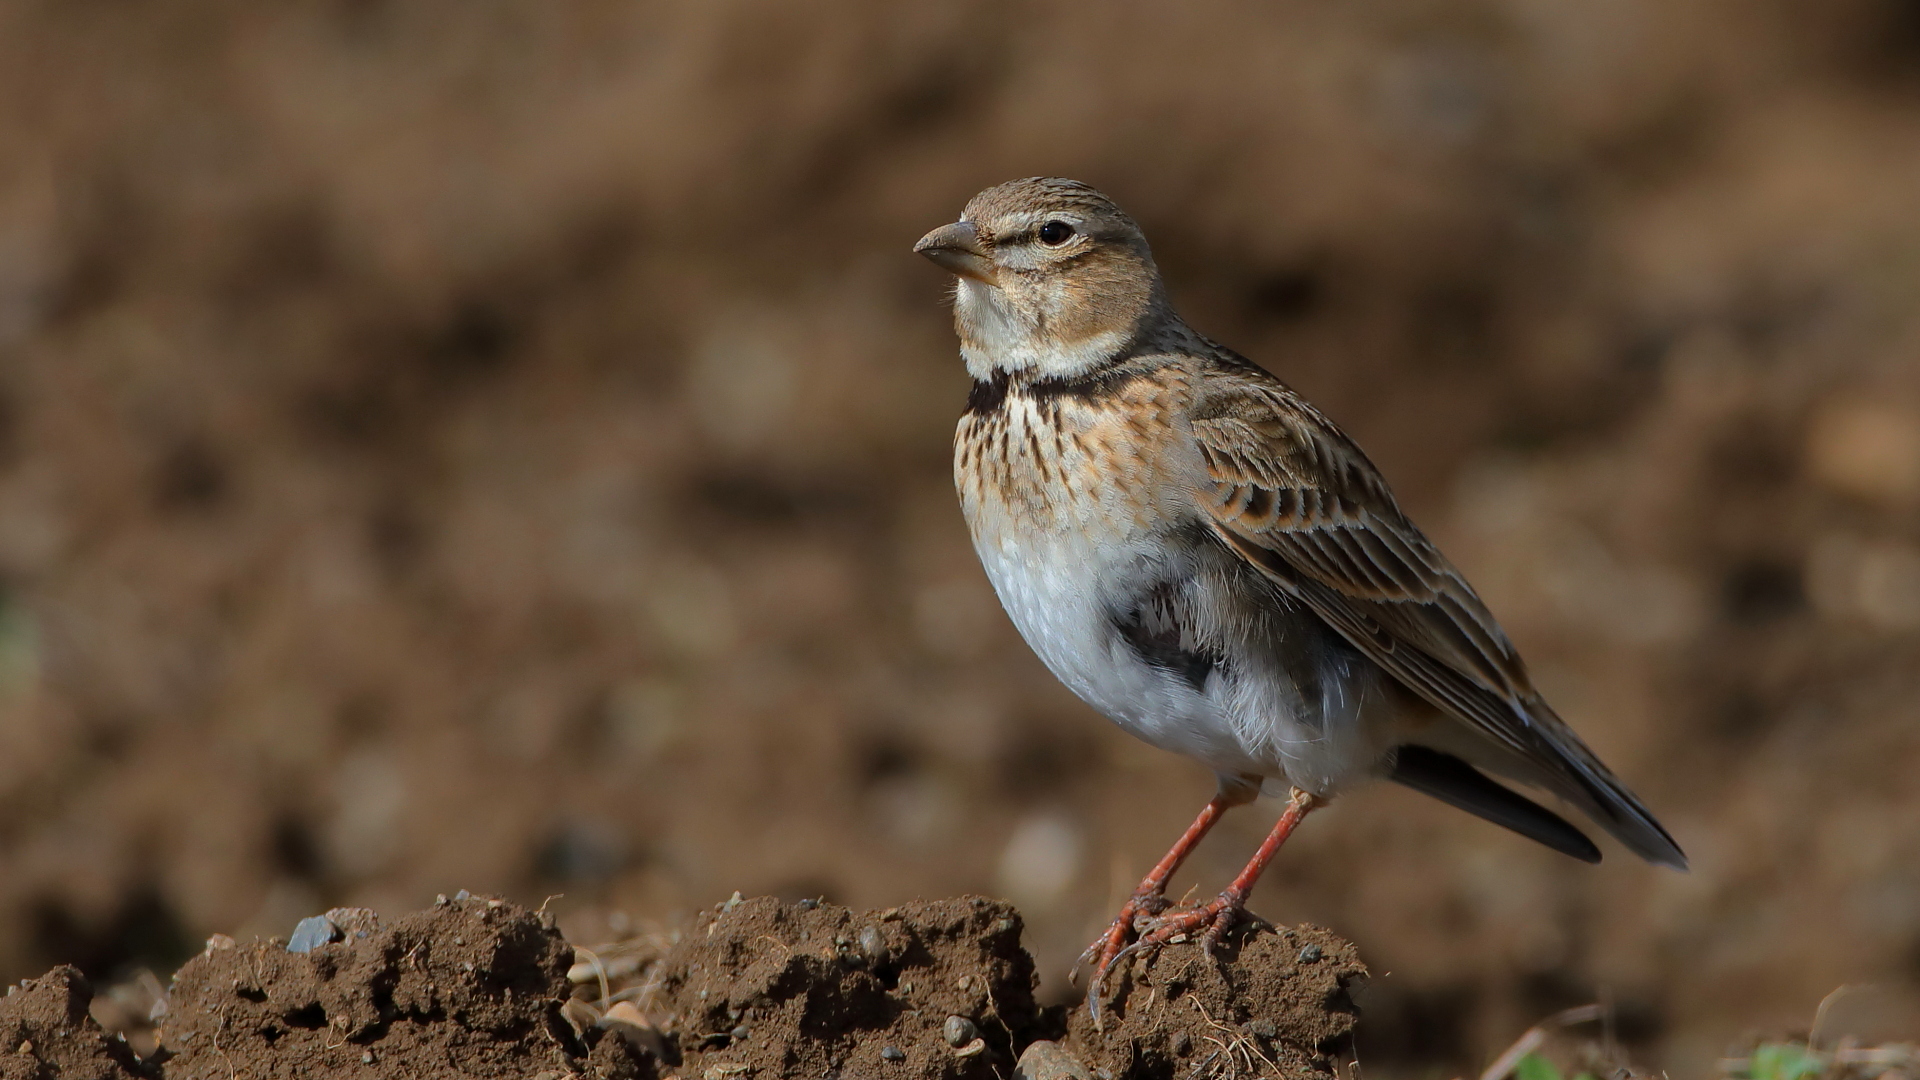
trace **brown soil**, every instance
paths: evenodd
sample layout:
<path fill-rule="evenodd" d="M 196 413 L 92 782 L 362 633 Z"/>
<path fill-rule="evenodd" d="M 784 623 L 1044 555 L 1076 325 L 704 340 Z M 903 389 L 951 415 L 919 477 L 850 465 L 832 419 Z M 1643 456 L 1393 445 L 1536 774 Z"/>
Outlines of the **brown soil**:
<path fill-rule="evenodd" d="M 660 974 L 662 998 L 670 1003 L 690 1076 L 745 1065 L 760 1076 L 898 1075 L 983 1080 L 1005 1075 L 1044 1020 L 1034 1000 L 1035 965 L 1021 945 L 1022 919 L 1009 904 L 978 898 L 922 903 L 860 914 L 834 905 L 761 899 L 702 915 L 667 959 Z M 984 1046 L 962 1058 L 944 1036 L 943 1024 L 957 1015 L 976 1028 Z"/>
<path fill-rule="evenodd" d="M 166 1077 L 216 1080 L 236 1076 L 288 1078 L 323 1076 L 372 1080 L 383 1077 L 521 1077 L 566 1074 L 586 1051 L 560 1013 L 574 956 L 549 917 L 535 916 L 500 900 L 455 899 L 384 925 L 372 917 L 343 940 L 294 954 L 278 939 L 241 945 L 219 938 L 175 974 L 161 1035 Z"/>
<path fill-rule="evenodd" d="M 549 908 L 575 942 L 679 923 L 732 891 L 884 909 L 917 898 L 991 893 L 1019 904 L 1045 1004 L 1071 1000 L 1065 969 L 1211 792 L 1203 769 L 1128 738 L 1062 689 L 1010 627 L 981 573 L 953 499 L 949 439 L 967 394 L 937 271 L 907 249 L 987 183 L 1047 171 L 1108 189 L 1147 229 L 1175 302 L 1198 328 L 1276 371 L 1355 436 L 1502 620 L 1554 703 L 1695 856 L 1689 876 L 1641 867 L 1616 846 L 1589 868 L 1388 784 L 1351 793 L 1301 829 L 1253 896 L 1259 911 L 1360 940 L 1376 970 L 1358 1053 L 1373 1079 L 1473 1074 L 1541 1015 L 1605 998 L 1635 1062 L 1699 1076 L 1748 1028 L 1802 1023 L 1836 985 L 1871 982 L 1920 1018 L 1920 143 L 1920 36 L 1912 0 L 1756 4 L 1745 0 L 1279 2 L 906 4 L 875 0 L 474 4 L 469 0 L 0 2 L 0 980 L 76 965 L 115 1009 L 142 969 L 173 971 L 214 931 L 267 936 L 336 905 L 396 912 L 462 886 Z M 1275 808 L 1229 814 L 1173 885 L 1212 896 L 1258 845 Z"/>
<path fill-rule="evenodd" d="M 0 1004 L 0 1080 L 192 1080 L 243 1077 L 410 1080 L 740 1078 L 896 1077 L 953 1080 L 1006 1077 L 1036 1040 L 1064 1033 L 1066 1010 L 1036 1005 L 1034 962 L 1021 945 L 1022 919 L 1011 906 L 975 896 L 861 913 L 818 901 L 735 900 L 704 913 L 670 943 L 612 984 L 568 976 L 576 957 L 549 917 L 494 899 L 459 897 L 384 925 L 371 911 L 330 911 L 341 939 L 295 954 L 279 938 L 242 945 L 218 936 L 174 976 L 156 1050 L 143 1061 L 87 1014 L 92 989 L 80 973 L 65 967 L 13 990 Z M 1066 1055 L 1103 1080 L 1152 1080 L 1173 1075 L 1319 1078 L 1333 1075 L 1327 1051 L 1345 1045 L 1355 1016 L 1346 992 L 1364 973 L 1349 945 L 1319 930 L 1248 927 L 1231 935 L 1216 962 L 1191 945 L 1171 946 L 1127 975 L 1102 1033 L 1077 1010 Z"/>
<path fill-rule="evenodd" d="M 1072 1043 L 1088 1063 L 1117 1077 L 1172 1077 L 1333 1076 L 1338 1051 L 1349 1051 L 1359 1012 L 1350 996 L 1366 982 L 1366 971 L 1353 945 L 1318 927 L 1277 928 L 1249 922 L 1230 931 L 1210 958 L 1193 944 L 1164 949 L 1110 979 L 1108 1002 L 1097 1023 L 1086 1009 L 1076 1009 L 1071 1016 Z"/>
<path fill-rule="evenodd" d="M 0 1004 L 0 1078 L 7 1080 L 133 1080 L 158 1076 L 159 1071 L 140 1062 L 124 1040 L 108 1036 L 87 1012 L 94 989 L 78 970 L 66 965 L 10 988 Z"/>

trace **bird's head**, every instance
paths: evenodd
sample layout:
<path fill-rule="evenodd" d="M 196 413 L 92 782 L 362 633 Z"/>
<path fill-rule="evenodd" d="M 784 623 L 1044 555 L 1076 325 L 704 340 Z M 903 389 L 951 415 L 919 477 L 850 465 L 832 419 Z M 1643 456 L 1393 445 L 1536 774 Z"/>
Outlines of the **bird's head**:
<path fill-rule="evenodd" d="M 955 321 L 968 371 L 981 380 L 997 371 L 1024 372 L 1036 377 L 1071 378 L 1089 373 L 1126 351 L 1166 306 L 1160 280 L 1145 239 L 1137 225 L 1107 197 L 1080 182 L 1057 178 L 1026 178 L 984 190 L 967 204 L 959 221 L 928 232 L 913 249 L 956 275 Z"/>

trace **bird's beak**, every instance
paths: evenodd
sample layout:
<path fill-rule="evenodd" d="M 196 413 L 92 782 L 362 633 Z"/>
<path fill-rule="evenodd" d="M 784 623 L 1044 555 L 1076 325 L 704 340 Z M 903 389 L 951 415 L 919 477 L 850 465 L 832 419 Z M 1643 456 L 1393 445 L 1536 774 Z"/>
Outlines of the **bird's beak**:
<path fill-rule="evenodd" d="M 997 284 L 997 269 L 981 242 L 976 226 L 966 220 L 936 228 L 919 240 L 913 250 L 954 274 L 974 279 L 989 285 Z"/>

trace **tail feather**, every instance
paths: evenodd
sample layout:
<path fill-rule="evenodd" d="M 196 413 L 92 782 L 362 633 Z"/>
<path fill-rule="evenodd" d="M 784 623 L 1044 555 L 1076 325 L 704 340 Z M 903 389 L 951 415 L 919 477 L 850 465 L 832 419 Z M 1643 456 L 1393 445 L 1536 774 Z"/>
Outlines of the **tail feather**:
<path fill-rule="evenodd" d="M 1538 730 L 1549 736 L 1557 752 L 1557 775 L 1541 778 L 1549 781 L 1545 786 L 1578 807 L 1630 850 L 1652 863 L 1684 871 L 1689 868 L 1685 853 L 1652 813 L 1558 717 L 1545 702 L 1536 697 L 1526 703 Z"/>
<path fill-rule="evenodd" d="M 1567 792 L 1567 797 L 1581 807 L 1591 818 L 1632 851 L 1649 862 L 1683 871 L 1689 868 L 1687 856 L 1674 839 L 1632 792 L 1627 789 L 1604 768 L 1597 774 L 1581 767 L 1577 778 L 1585 798 Z"/>
<path fill-rule="evenodd" d="M 1586 835 L 1565 820 L 1483 774 L 1461 758 L 1420 746 L 1408 744 L 1397 749 L 1390 779 L 1494 823 L 1584 862 L 1598 863 L 1602 853 Z"/>

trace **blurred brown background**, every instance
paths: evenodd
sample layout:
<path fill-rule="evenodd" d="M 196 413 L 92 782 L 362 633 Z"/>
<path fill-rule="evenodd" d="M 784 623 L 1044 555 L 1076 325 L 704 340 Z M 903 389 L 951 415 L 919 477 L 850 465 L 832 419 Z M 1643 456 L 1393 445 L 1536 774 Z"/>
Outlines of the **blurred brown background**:
<path fill-rule="evenodd" d="M 554 902 L 580 941 L 712 903 L 736 889 L 876 905 L 977 890 L 1021 901 L 1053 995 L 1068 961 L 1212 789 L 1201 768 L 1129 741 L 1056 686 L 1004 620 L 974 561 L 949 487 L 949 432 L 966 394 L 936 271 L 906 249 L 983 186 L 1022 174 L 1070 174 L 1108 190 L 1144 224 L 1188 318 L 1301 388 L 1358 437 L 1508 626 L 1561 710 L 1665 819 L 1695 860 L 1690 876 L 1641 867 L 1617 847 L 1590 869 L 1402 790 L 1374 787 L 1312 820 L 1254 900 L 1270 918 L 1324 922 L 1355 938 L 1375 968 L 1361 1062 L 1379 1077 L 1473 1068 L 1547 1010 L 1606 996 L 1638 1061 L 1695 1075 L 1744 1031 L 1806 1024 L 1829 989 L 1869 981 L 1896 1018 L 1920 1011 L 1920 7 L 1910 1 L 1521 0 L 1183 5 L 379 2 L 0 4 L 0 974 L 11 980 L 69 960 L 102 977 L 175 963 L 208 932 L 275 933 L 336 902 L 408 910 L 461 887 Z M 1177 887 L 1218 888 L 1278 811 L 1267 803 L 1231 818 Z"/>

